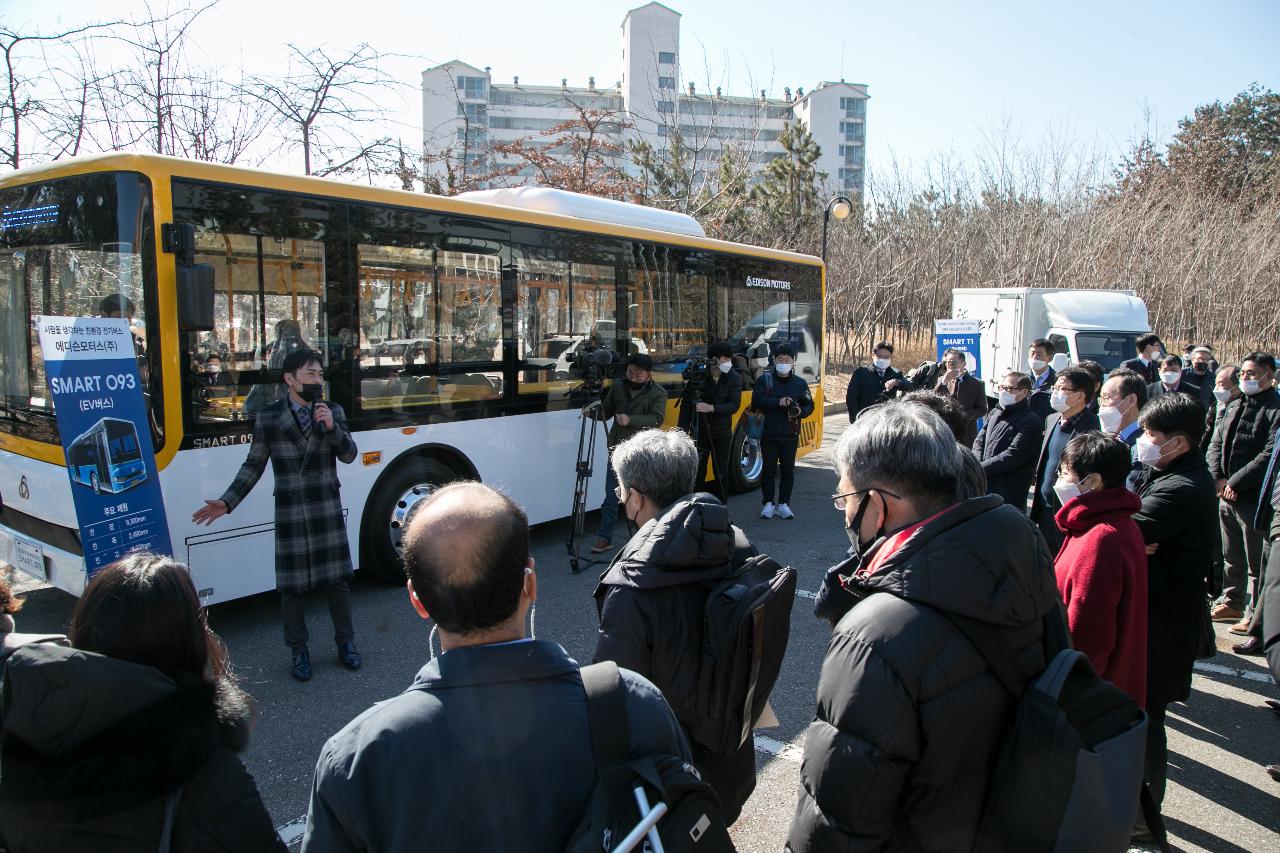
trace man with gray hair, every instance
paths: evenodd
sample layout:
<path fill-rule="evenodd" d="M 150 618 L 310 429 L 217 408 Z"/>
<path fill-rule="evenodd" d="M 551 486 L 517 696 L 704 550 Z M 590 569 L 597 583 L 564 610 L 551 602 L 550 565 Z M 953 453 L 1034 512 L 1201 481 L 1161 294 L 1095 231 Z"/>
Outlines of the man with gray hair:
<path fill-rule="evenodd" d="M 939 416 L 921 406 L 890 402 L 865 413 L 843 433 L 833 452 L 840 485 L 833 501 L 861 561 L 843 583 L 857 601 L 836 625 L 819 678 L 815 717 L 807 732 L 799 800 L 787 847 L 793 851 L 872 849 L 969 849 L 973 844 L 998 751 L 1011 726 L 1018 698 L 1006 690 L 952 618 L 976 622 L 1005 642 L 1028 680 L 1046 666 L 1045 630 L 1056 632 L 1050 643 L 1064 648 L 1067 640 L 1049 552 L 1031 521 L 993 494 L 960 500 L 961 450 Z"/>
<path fill-rule="evenodd" d="M 640 528 L 605 571 L 594 594 L 600 622 L 594 661 L 610 660 L 649 679 L 661 690 L 687 734 L 697 721 L 697 701 L 704 626 L 704 611 L 710 587 L 757 554 L 741 530 L 730 524 L 728 509 L 708 493 L 693 493 L 699 457 L 693 441 L 685 432 L 645 430 L 616 446 L 611 459 L 619 484 L 617 497 L 628 520 Z M 719 795 L 726 823 L 733 823 L 755 786 L 754 740 L 750 735 L 736 752 L 722 757 L 692 742 L 694 766 Z"/>

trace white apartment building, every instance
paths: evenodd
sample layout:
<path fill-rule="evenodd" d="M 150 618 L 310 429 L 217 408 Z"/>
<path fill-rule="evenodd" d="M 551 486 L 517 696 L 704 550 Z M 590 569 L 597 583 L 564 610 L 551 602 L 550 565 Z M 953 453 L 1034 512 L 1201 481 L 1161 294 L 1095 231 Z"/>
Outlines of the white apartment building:
<path fill-rule="evenodd" d="M 580 110 L 602 110 L 618 114 L 618 122 L 607 121 L 599 128 L 620 144 L 639 138 L 664 151 L 677 130 L 696 171 L 715 171 L 724 148 L 731 147 L 760 168 L 782 153 L 777 141 L 786 122 L 800 119 L 822 151 L 817 166 L 831 191 L 861 194 L 864 185 L 867 85 L 824 81 L 811 90 L 785 88 L 781 99 L 763 91 L 747 96 L 697 91 L 697 84 L 681 77 L 680 14 L 656 1 L 629 11 L 622 22 L 621 71 L 612 86 L 600 86 L 592 76 L 585 86 L 570 86 L 566 77 L 558 86 L 522 83 L 517 75 L 509 84 L 494 81 L 490 72 L 457 59 L 422 72 L 424 145 L 431 170 L 443 171 L 440 158 L 447 156 L 457 164 L 467 158 L 482 172 L 486 165 L 512 163 L 490 152 L 492 143 L 524 139 L 538 145 L 539 133 L 581 116 Z M 526 168 L 519 175 L 531 178 L 534 170 Z"/>

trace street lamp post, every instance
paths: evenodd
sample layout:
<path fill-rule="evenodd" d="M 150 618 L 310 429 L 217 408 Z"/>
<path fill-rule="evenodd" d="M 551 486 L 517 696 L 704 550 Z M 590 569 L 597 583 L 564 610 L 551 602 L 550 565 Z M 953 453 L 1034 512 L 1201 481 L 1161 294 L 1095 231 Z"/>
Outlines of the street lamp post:
<path fill-rule="evenodd" d="M 829 220 L 833 215 L 838 220 L 842 220 L 848 217 L 853 209 L 853 205 L 849 198 L 844 196 L 837 196 L 829 201 L 824 211 L 821 251 L 821 258 L 825 264 L 826 258 Z"/>

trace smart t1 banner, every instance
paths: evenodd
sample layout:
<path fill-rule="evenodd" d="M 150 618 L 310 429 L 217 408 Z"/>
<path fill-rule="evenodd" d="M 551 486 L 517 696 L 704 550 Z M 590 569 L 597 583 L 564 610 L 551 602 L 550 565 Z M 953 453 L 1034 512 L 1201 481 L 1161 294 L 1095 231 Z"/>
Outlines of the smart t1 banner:
<path fill-rule="evenodd" d="M 981 368 L 980 321 L 964 319 L 936 319 L 935 324 L 937 359 L 941 360 L 944 352 L 949 349 L 959 349 L 966 353 L 966 368 L 970 374 L 982 378 Z"/>
<path fill-rule="evenodd" d="M 38 327 L 46 375 L 64 450 L 88 576 L 130 550 L 143 547 L 168 555 L 172 551 L 138 367 L 137 345 L 125 319 L 42 316 Z"/>

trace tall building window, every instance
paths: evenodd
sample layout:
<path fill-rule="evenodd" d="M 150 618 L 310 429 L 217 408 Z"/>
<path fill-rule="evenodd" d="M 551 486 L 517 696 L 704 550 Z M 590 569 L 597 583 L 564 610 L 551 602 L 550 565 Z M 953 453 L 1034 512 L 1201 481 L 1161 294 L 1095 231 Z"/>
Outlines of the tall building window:
<path fill-rule="evenodd" d="M 658 53 L 658 64 L 669 64 L 674 65 L 676 61 L 676 56 L 674 52 L 667 52 L 663 51 Z"/>
<path fill-rule="evenodd" d="M 848 118 L 863 118 L 866 114 L 866 99 L 850 97 L 842 97 L 840 100 L 840 108 Z"/>
<path fill-rule="evenodd" d="M 838 173 L 839 180 L 845 189 L 850 189 L 861 190 L 863 182 L 863 169 L 859 168 L 841 168 Z"/>
<path fill-rule="evenodd" d="M 676 89 L 676 82 L 674 77 L 658 76 L 658 85 L 659 89 Z"/>
<path fill-rule="evenodd" d="M 457 88 L 462 94 L 462 98 L 481 100 L 487 99 L 487 81 L 485 77 L 459 76 L 456 79 Z"/>
<path fill-rule="evenodd" d="M 660 113 L 669 114 L 674 113 L 674 108 L 675 106 L 673 101 L 657 101 L 657 111 Z"/>
<path fill-rule="evenodd" d="M 840 122 L 840 131 L 846 141 L 857 141 L 865 138 L 865 125 L 861 122 Z"/>

